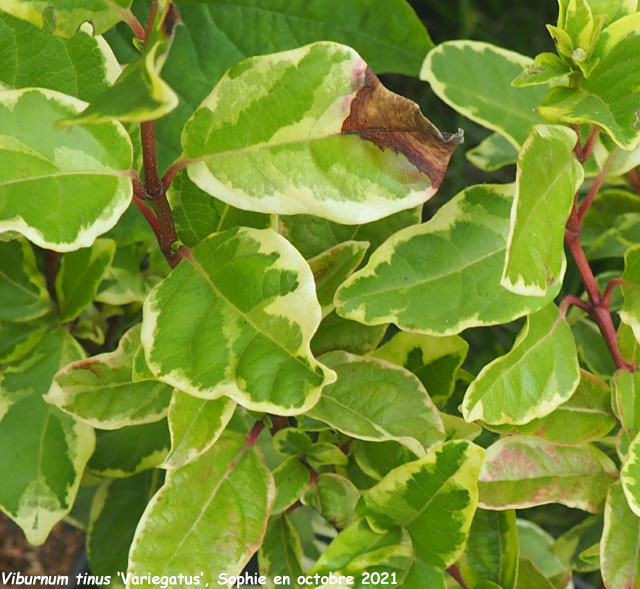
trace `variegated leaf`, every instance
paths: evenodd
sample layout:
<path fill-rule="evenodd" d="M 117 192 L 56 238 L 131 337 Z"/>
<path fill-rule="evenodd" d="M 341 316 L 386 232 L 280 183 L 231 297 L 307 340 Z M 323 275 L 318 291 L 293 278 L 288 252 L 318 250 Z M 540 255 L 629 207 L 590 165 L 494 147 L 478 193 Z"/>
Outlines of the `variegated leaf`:
<path fill-rule="evenodd" d="M 544 297 L 521 296 L 506 290 L 500 283 L 506 247 L 513 190 L 512 185 L 478 185 L 466 189 L 441 208 L 429 222 L 404 229 L 392 236 L 373 253 L 367 265 L 353 274 L 337 292 L 335 301 L 339 315 L 370 325 L 393 322 L 403 330 L 438 335 L 452 335 L 470 327 L 507 322 L 540 309 L 558 293 L 561 284 L 554 285 Z"/>
<path fill-rule="evenodd" d="M 53 91 L 40 89 L 0 90 L 0 141 L 3 146 L 0 152 L 0 231 L 17 231 L 39 246 L 57 251 L 69 251 L 91 245 L 97 236 L 111 228 L 129 205 L 132 194 L 132 185 L 129 175 L 132 162 L 132 148 L 129 136 L 119 122 L 92 126 L 77 126 L 70 130 L 55 129 L 54 123 L 62 117 L 74 115 L 82 109 L 84 103 L 74 98 Z M 77 198 L 77 194 L 91 194 L 91 199 Z M 24 194 L 32 194 L 32 198 L 24 198 Z"/>
<path fill-rule="evenodd" d="M 273 480 L 256 446 L 247 446 L 243 435 L 227 432 L 202 456 L 181 468 L 168 471 L 165 484 L 149 503 L 143 515 L 131 548 L 128 571 L 134 575 L 143 575 L 150 571 L 158 575 L 203 575 L 202 582 L 215 585 L 219 574 L 238 575 L 261 544 L 266 530 L 268 517 L 275 492 Z M 128 588 L 135 587 L 130 580 Z"/>
<path fill-rule="evenodd" d="M 195 396 L 211 400 L 225 394 L 249 409 L 287 415 L 305 412 L 317 402 L 322 387 L 335 379 L 334 373 L 316 361 L 310 353 L 309 344 L 321 318 L 311 271 L 302 257 L 286 240 L 271 230 L 238 228 L 210 236 L 194 248 L 192 257 L 175 268 L 171 275 L 156 287 L 145 301 L 142 340 L 148 365 L 157 378 Z"/>
<path fill-rule="evenodd" d="M 479 504 L 483 507 L 489 509 L 523 508 L 550 503 L 559 503 L 595 513 L 602 505 L 608 488 L 615 480 L 617 473 L 615 465 L 601 450 L 590 444 L 575 447 L 558 446 L 542 440 L 515 436 L 501 438 L 488 448 L 478 485 L 480 496 Z"/>
<path fill-rule="evenodd" d="M 97 428 L 110 430 L 132 425 L 147 423 L 160 420 L 166 415 L 173 390 L 170 386 L 156 380 L 146 380 L 132 381 L 133 360 L 140 343 L 141 326 L 137 325 L 128 331 L 122 338 L 117 349 L 113 352 L 105 353 L 69 364 L 56 374 L 45 400 L 55 405 L 64 411 Z"/>
<path fill-rule="evenodd" d="M 425 450 L 444 439 L 444 428 L 436 408 L 418 379 L 409 371 L 382 360 L 355 356 L 341 352 L 333 352 L 322 357 L 322 362 L 337 373 L 337 382 L 325 387 L 317 404 L 309 411 L 308 415 L 326 423 L 352 437 L 370 441 L 396 440 L 419 456 L 424 455 Z"/>
<path fill-rule="evenodd" d="M 420 112 L 416 104 L 387 90 L 354 50 L 334 43 L 320 42 L 299 49 L 246 60 L 230 69 L 186 124 L 182 138 L 189 176 L 203 190 L 237 207 L 267 213 L 289 214 L 308 213 L 339 222 L 356 224 L 375 220 L 426 201 L 437 191 L 453 151 L 461 138 L 460 134 L 444 137 Z"/>
<path fill-rule="evenodd" d="M 62 366 L 83 356 L 84 352 L 77 342 L 64 330 L 58 329 L 48 333 L 30 352 L 16 363 L 4 367 L 0 376 L 0 447 L 4 449 L 0 456 L 0 476 L 3 482 L 0 486 L 0 508 L 22 527 L 29 542 L 38 545 L 44 542 L 53 526 L 71 510 L 85 466 L 94 449 L 95 437 L 92 428 L 63 413 L 58 409 L 44 402 L 42 396 L 48 389 L 54 374 Z"/>
<path fill-rule="evenodd" d="M 423 458 L 395 468 L 381 481 L 363 494 L 363 502 L 360 510 L 375 531 L 389 530 L 399 526 L 405 527 L 409 533 L 416 553 L 429 564 L 444 568 L 454 562 L 463 550 L 477 504 L 477 481 L 485 450 L 467 441 L 451 441 L 432 450 Z"/>
<path fill-rule="evenodd" d="M 575 343 L 570 327 L 564 318 L 560 316 L 556 305 L 550 304 L 529 317 L 509 353 L 495 360 L 483 368 L 466 392 L 461 411 L 467 421 L 482 420 L 490 424 L 523 424 L 548 414 L 570 398 L 581 380 Z"/>

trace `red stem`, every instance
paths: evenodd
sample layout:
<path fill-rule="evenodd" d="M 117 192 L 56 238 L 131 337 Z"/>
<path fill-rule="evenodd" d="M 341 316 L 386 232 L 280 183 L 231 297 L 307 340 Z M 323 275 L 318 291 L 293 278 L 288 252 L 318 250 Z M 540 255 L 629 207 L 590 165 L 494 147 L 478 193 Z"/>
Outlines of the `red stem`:
<path fill-rule="evenodd" d="M 595 197 L 604 183 L 608 174 L 608 172 L 613 162 L 613 158 L 617 152 L 617 148 L 614 148 L 610 153 L 605 164 L 593 183 L 586 197 L 579 208 L 578 215 L 578 231 L 580 230 L 585 215 L 588 209 L 591 205 Z"/>
<path fill-rule="evenodd" d="M 577 297 L 572 295 L 567 295 L 562 301 L 559 306 L 560 315 L 563 317 L 565 316 L 569 306 L 572 304 L 578 307 L 584 311 L 589 313 L 591 312 L 591 308 L 589 304 L 581 299 Z"/>
<path fill-rule="evenodd" d="M 178 172 L 182 169 L 187 166 L 189 160 L 185 159 L 181 159 L 172 164 L 165 173 L 162 179 L 162 184 L 165 191 L 169 188 L 171 184 Z"/>
<path fill-rule="evenodd" d="M 468 589 L 468 587 L 462 578 L 460 571 L 456 565 L 452 565 L 446 569 L 446 572 L 454 578 L 463 589 Z"/>
<path fill-rule="evenodd" d="M 130 9 L 120 12 L 124 22 L 129 25 L 136 37 L 140 40 L 144 42 L 146 38 L 145 30 L 137 18 Z"/>
<path fill-rule="evenodd" d="M 637 169 L 633 169 L 628 172 L 628 178 L 630 183 L 632 187 L 636 193 L 640 194 L 640 177 Z"/>
<path fill-rule="evenodd" d="M 145 184 L 147 192 L 147 197 L 150 199 L 160 198 L 164 193 L 164 188 L 158 176 L 156 147 L 155 142 L 155 136 L 154 121 L 146 121 L 141 123 L 141 138 Z"/>
<path fill-rule="evenodd" d="M 608 283 L 602 296 L 602 303 L 604 307 L 610 308 L 610 302 L 613 291 L 616 287 L 627 284 L 626 280 L 620 279 L 611 279 Z"/>

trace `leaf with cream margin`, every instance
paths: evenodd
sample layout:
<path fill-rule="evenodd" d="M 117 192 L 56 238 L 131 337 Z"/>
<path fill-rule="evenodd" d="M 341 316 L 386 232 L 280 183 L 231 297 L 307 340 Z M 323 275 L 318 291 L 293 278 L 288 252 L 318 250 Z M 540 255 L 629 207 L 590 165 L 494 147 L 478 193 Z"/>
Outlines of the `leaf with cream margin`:
<path fill-rule="evenodd" d="M 444 428 L 436 408 L 418 378 L 407 370 L 383 360 L 356 356 L 342 352 L 332 352 L 321 357 L 322 362 L 337 373 L 337 381 L 324 388 L 318 402 L 308 413 L 310 417 L 324 422 L 352 437 L 371 441 L 394 440 L 404 445 L 417 455 L 422 456 L 428 448 L 444 440 Z"/>
<path fill-rule="evenodd" d="M 350 275 L 361 262 L 369 246 L 368 242 L 349 241 L 337 245 L 307 261 L 313 273 L 318 299 L 321 306 L 323 319 L 334 310 L 333 300 L 336 290 L 345 279 Z"/>
<path fill-rule="evenodd" d="M 481 420 L 489 424 L 525 424 L 533 419 L 547 415 L 570 398 L 581 380 L 575 343 L 570 327 L 564 318 L 560 316 L 556 305 L 550 304 L 529 317 L 510 351 L 484 367 L 467 390 L 461 408 L 463 416 L 467 421 Z"/>
<path fill-rule="evenodd" d="M 594 513 L 601 508 L 608 488 L 617 478 L 617 467 L 601 450 L 590 444 L 572 447 L 555 445 L 542 440 L 515 436 L 502 438 L 488 448 L 478 485 L 480 495 L 479 506 L 488 509 L 525 508 L 548 503 L 559 503 Z"/>
<path fill-rule="evenodd" d="M 226 395 L 249 409 L 284 415 L 293 415 L 305 412 L 317 403 L 321 388 L 335 380 L 334 373 L 316 361 L 310 353 L 309 342 L 320 321 L 320 311 L 311 270 L 300 254 L 283 238 L 270 229 L 236 228 L 209 236 L 193 249 L 191 257 L 176 267 L 168 277 L 152 290 L 144 305 L 142 340 L 148 366 L 157 378 L 180 390 L 201 398 L 214 399 Z"/>
<path fill-rule="evenodd" d="M 419 205 L 434 195 L 441 183 L 451 155 L 461 138 L 461 134 L 444 137 L 421 113 L 416 104 L 387 90 L 354 50 L 334 43 L 318 42 L 295 50 L 248 59 L 232 67 L 195 112 L 184 128 L 182 142 L 190 179 L 203 190 L 236 207 L 266 213 L 289 214 L 311 214 L 342 223 L 358 224 L 376 220 L 393 213 Z"/>
<path fill-rule="evenodd" d="M 272 510 L 272 514 L 277 514 L 286 510 L 294 504 L 302 496 L 310 481 L 310 472 L 308 468 L 304 466 L 299 456 L 294 455 L 287 458 L 273 470 L 273 475 L 276 486 L 276 495 Z"/>
<path fill-rule="evenodd" d="M 55 319 L 51 316 L 45 316 L 44 318 L 25 322 L 0 322 L 0 364 L 12 363 L 19 359 L 31 351 L 55 323 Z"/>
<path fill-rule="evenodd" d="M 406 528 L 411 538 L 416 553 L 426 562 L 437 567 L 444 568 L 455 562 L 463 550 L 477 505 L 477 481 L 485 450 L 467 441 L 449 441 L 429 452 L 425 457 L 393 469 L 376 485 L 363 493 L 359 510 L 374 531 L 382 532 L 400 526 Z"/>
<path fill-rule="evenodd" d="M 430 83 L 432 89 L 443 101 L 467 118 L 504 136 L 517 149 L 524 143 L 529 127 L 544 121 L 534 110 L 543 100 L 547 91 L 546 87 L 532 86 L 521 88 L 512 87 L 509 83 L 533 62 L 530 58 L 484 42 L 464 40 L 442 42 L 428 53 L 419 78 Z"/>
<path fill-rule="evenodd" d="M 235 402 L 226 397 L 210 400 L 198 398 L 178 390 L 174 390 L 168 410 L 168 420 L 171 437 L 171 451 L 163 463 L 163 468 L 178 468 L 192 461 L 205 452 L 215 443 L 224 430 L 232 416 L 236 406 Z"/>
<path fill-rule="evenodd" d="M 370 354 L 373 357 L 382 359 L 403 367 L 416 375 L 425 387 L 432 400 L 437 401 L 449 398 L 453 392 L 456 374 L 466 357 L 469 347 L 468 343 L 459 336 L 436 337 L 427 335 L 399 332 L 391 339 Z"/>
<path fill-rule="evenodd" d="M 100 34 L 108 30 L 130 13 L 129 8 L 132 0 L 85 0 L 79 4 L 76 0 L 3 0 L 1 10 L 29 22 L 42 30 L 46 27 L 45 22 L 52 18 L 54 25 L 52 33 L 62 37 L 73 37 L 83 23 L 90 21 L 92 25 L 94 34 Z"/>
<path fill-rule="evenodd" d="M 158 421 L 166 415 L 173 390 L 170 386 L 156 380 L 148 380 L 132 381 L 132 369 L 134 356 L 140 344 L 140 323 L 125 333 L 115 351 L 101 354 L 69 364 L 56 374 L 45 400 L 77 418 L 99 429 L 113 430 L 126 426 Z"/>
<path fill-rule="evenodd" d="M 101 282 L 113 261 L 116 249 L 116 243 L 109 239 L 98 239 L 88 248 L 82 248 L 65 254 L 62 258 L 58 272 L 55 279 L 55 288 L 58 300 L 60 321 L 64 323 L 75 320 L 93 300 Z"/>
<path fill-rule="evenodd" d="M 513 196 L 513 185 L 479 185 L 467 188 L 438 210 L 434 217 L 426 223 L 405 228 L 392 236 L 372 254 L 367 265 L 345 281 L 336 294 L 337 313 L 346 318 L 370 325 L 393 322 L 403 330 L 441 336 L 456 334 L 467 328 L 508 322 L 539 309 L 559 293 L 560 284 L 556 284 L 544 297 L 527 297 L 511 293 L 500 284 L 509 228 L 509 219 Z"/>
<path fill-rule="evenodd" d="M 342 318 L 334 311 L 322 320 L 311 342 L 311 350 L 316 357 L 325 353 L 335 351 L 343 351 L 359 355 L 365 355 L 373 351 L 384 337 L 388 325 L 367 326 L 355 321 Z"/>
<path fill-rule="evenodd" d="M 266 588 L 271 589 L 280 586 L 284 583 L 276 583 L 274 578 L 287 576 L 290 582 L 285 584 L 296 589 L 305 589 L 297 581 L 299 576 L 303 575 L 301 542 L 298 533 L 286 514 L 276 517 L 271 517 L 259 553 L 258 558 L 260 575 L 266 577 Z"/>
<path fill-rule="evenodd" d="M 515 164 L 518 156 L 518 152 L 514 146 L 501 134 L 494 132 L 475 147 L 465 152 L 465 157 L 476 167 L 485 171 L 494 171 L 500 169 L 506 165 Z"/>
<path fill-rule="evenodd" d="M 0 487 L 0 508 L 22 528 L 29 543 L 36 545 L 42 544 L 55 524 L 71 510 L 85 466 L 94 449 L 95 439 L 93 429 L 45 402 L 42 397 L 49 387 L 54 374 L 61 367 L 84 356 L 84 352 L 78 343 L 64 330 L 57 329 L 50 332 L 25 356 L 15 363 L 5 366 L 0 376 L 0 446 L 4 449 L 0 456 L 0 473 L 3 483 Z"/>
<path fill-rule="evenodd" d="M 583 167 L 574 156 L 573 151 L 577 138 L 574 131 L 565 127 L 546 125 L 536 125 L 531 130 L 518 156 L 516 179 L 516 192 L 511 213 L 511 224 L 501 285 L 520 295 L 545 296 L 550 286 L 562 281 L 566 267 L 566 259 L 564 253 L 564 233 L 576 192 L 583 182 L 584 176 Z"/>
<path fill-rule="evenodd" d="M 74 98 L 49 90 L 27 89 L 0 91 L 0 216 L 0 231 L 17 231 L 40 247 L 64 252 L 90 246 L 97 236 L 112 228 L 131 202 L 132 186 L 129 175 L 132 162 L 132 147 L 128 134 L 119 123 L 75 127 L 69 130 L 58 130 L 54 128 L 55 121 L 62 117 L 75 114 L 82 109 L 84 103 Z M 74 198 L 78 194 L 91 194 L 91 199 Z M 31 194 L 33 198 L 25 198 L 24 194 Z"/>
<path fill-rule="evenodd" d="M 0 320 L 24 322 L 31 321 L 48 313 L 52 308 L 44 277 L 38 269 L 36 259 L 31 245 L 24 239 L 20 237 L 6 241 L 0 241 Z"/>
<path fill-rule="evenodd" d="M 586 518 L 577 525 L 572 527 L 554 541 L 551 548 L 552 552 L 564 563 L 571 569 L 582 572 L 589 572 L 599 569 L 599 562 L 588 562 L 583 559 L 583 552 L 597 548 L 602 538 L 604 519 L 602 514 L 597 514 Z"/>
<path fill-rule="evenodd" d="M 600 379 L 581 369 L 580 382 L 576 390 L 568 400 L 546 416 L 534 419 L 525 424 L 519 425 L 506 424 L 502 425 L 486 425 L 488 429 L 504 434 L 517 434 L 539 438 L 561 445 L 574 445 L 598 440 L 610 432 L 616 424 L 616 419 L 611 409 L 611 391 L 609 386 Z"/>
<path fill-rule="evenodd" d="M 246 444 L 246 436 L 226 431 L 214 446 L 194 461 L 181 468 L 168 471 L 164 485 L 149 503 L 142 517 L 131 547 L 128 571 L 134 575 L 142 575 L 150 571 L 158 575 L 203 575 L 200 582 L 214 584 L 220 574 L 239 575 L 261 544 L 267 527 L 267 521 L 275 493 L 273 478 L 265 465 L 260 450 L 254 445 Z M 203 479 L 207 481 L 206 485 L 200 484 Z"/>
<path fill-rule="evenodd" d="M 640 520 L 630 508 L 621 485 L 616 482 L 609 490 L 604 511 L 604 528 L 600 548 L 600 562 L 603 580 L 607 587 L 616 588 L 634 589 L 640 586 L 640 547 L 638 543 L 638 538 L 640 534 Z"/>
<path fill-rule="evenodd" d="M 624 370 L 619 370 L 614 374 L 615 392 L 615 401 L 614 406 L 621 424 L 631 441 L 640 431 L 640 405 L 638 402 L 640 399 L 640 372 L 637 371 L 631 372 Z"/>
<path fill-rule="evenodd" d="M 157 12 L 155 21 L 140 57 L 124 69 L 114 84 L 90 101 L 88 107 L 79 114 L 58 121 L 59 125 L 95 124 L 118 120 L 124 122 L 141 122 L 157 119 L 171 112 L 178 105 L 178 99 L 175 93 L 160 76 L 160 72 L 166 60 L 173 36 L 174 28 L 179 21 L 176 10 L 171 2 L 166 2 L 163 8 Z"/>
<path fill-rule="evenodd" d="M 640 244 L 630 248 L 625 252 L 624 259 L 624 270 L 622 278 L 625 282 L 621 288 L 624 298 L 624 303 L 622 307 L 619 311 L 620 317 L 624 323 L 628 324 L 632 329 L 636 340 L 640 342 Z"/>
<path fill-rule="evenodd" d="M 360 495 L 357 489 L 349 479 L 334 473 L 321 473 L 308 487 L 301 499 L 302 504 L 314 507 L 321 513 L 325 519 L 340 529 L 344 528 L 356 519 L 355 511 Z"/>
<path fill-rule="evenodd" d="M 628 502 L 629 506 L 636 516 L 640 517 L 640 437 L 637 435 L 629 445 L 626 456 L 622 465 L 620 476 L 622 487 Z"/>
<path fill-rule="evenodd" d="M 93 36 L 85 25 L 72 38 L 66 39 L 55 36 L 9 14 L 0 12 L 0 43 L 3 58 L 0 64 L 0 82 L 11 88 L 38 87 L 58 91 L 85 101 L 90 101 L 113 83 L 120 73 L 121 68 L 111 49 L 101 36 Z M 50 67 L 42 67 L 42 63 L 47 63 Z"/>

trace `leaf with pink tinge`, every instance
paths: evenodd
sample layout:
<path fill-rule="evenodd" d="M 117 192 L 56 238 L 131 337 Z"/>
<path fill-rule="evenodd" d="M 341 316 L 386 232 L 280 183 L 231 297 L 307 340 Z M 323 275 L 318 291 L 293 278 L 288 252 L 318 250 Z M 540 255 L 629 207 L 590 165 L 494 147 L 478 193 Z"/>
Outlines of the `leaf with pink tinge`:
<path fill-rule="evenodd" d="M 615 480 L 617 470 L 613 462 L 595 446 L 587 444 L 573 447 L 558 446 L 542 440 L 514 436 L 500 439 L 487 449 L 486 457 L 479 479 L 479 506 L 489 509 L 524 508 L 550 503 L 558 503 L 596 513 L 604 500 L 608 488 Z"/>

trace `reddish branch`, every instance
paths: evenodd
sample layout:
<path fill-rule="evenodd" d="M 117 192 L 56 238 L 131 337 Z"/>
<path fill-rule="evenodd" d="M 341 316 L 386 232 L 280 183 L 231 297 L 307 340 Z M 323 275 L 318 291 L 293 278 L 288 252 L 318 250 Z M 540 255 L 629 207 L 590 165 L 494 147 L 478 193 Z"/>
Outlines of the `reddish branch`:
<path fill-rule="evenodd" d="M 600 293 L 595 277 L 586 257 L 581 241 L 581 230 L 585 214 L 605 181 L 615 153 L 615 149 L 610 155 L 579 208 L 576 197 L 565 231 L 565 241 L 574 259 L 588 296 L 588 304 L 574 297 L 566 299 L 568 305 L 573 303 L 589 313 L 598 326 L 614 361 L 618 368 L 629 371 L 635 370 L 635 365 L 628 363 L 622 356 L 618 347 L 615 327 L 610 313 L 610 299 L 613 288 L 622 282 L 618 279 L 614 280 L 607 285 L 604 294 Z M 587 143 L 584 148 L 578 146 L 574 151 L 578 160 L 582 163 L 587 160 L 581 158 L 586 150 Z M 593 129 L 590 138 L 595 134 Z"/>
<path fill-rule="evenodd" d="M 452 565 L 445 570 L 449 573 L 463 589 L 468 589 L 468 587 L 462 578 L 460 571 L 456 565 Z"/>

